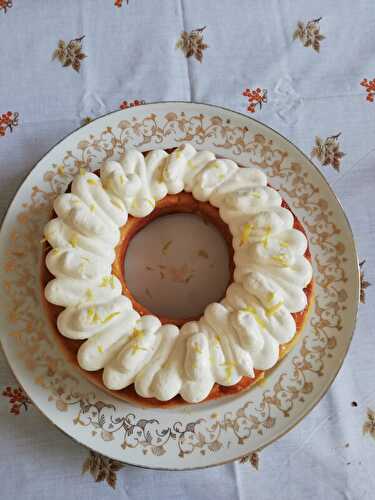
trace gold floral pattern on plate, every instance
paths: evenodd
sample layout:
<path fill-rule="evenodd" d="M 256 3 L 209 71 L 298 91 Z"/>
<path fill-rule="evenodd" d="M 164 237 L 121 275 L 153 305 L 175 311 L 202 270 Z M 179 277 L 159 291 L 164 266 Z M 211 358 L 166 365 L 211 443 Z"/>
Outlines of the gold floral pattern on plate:
<path fill-rule="evenodd" d="M 299 161 L 291 161 L 287 151 L 274 142 L 271 134 L 264 134 L 234 123 L 222 113 L 214 115 L 182 111 L 171 111 L 158 115 L 154 112 L 132 116 L 134 109 L 121 111 L 117 122 L 111 117 L 111 124 L 94 133 L 88 129 L 86 137 L 64 153 L 59 161 L 43 172 L 43 184 L 32 187 L 29 200 L 23 203 L 10 234 L 10 239 L 3 262 L 5 279 L 2 284 L 8 298 L 7 321 L 10 326 L 9 336 L 19 359 L 57 411 L 66 414 L 75 429 L 86 429 L 93 440 L 86 436 L 80 438 L 94 447 L 98 439 L 104 443 L 111 442 L 111 456 L 120 447 L 116 454 L 123 461 L 132 462 L 131 454 L 137 449 L 143 456 L 160 458 L 168 455 L 175 461 L 193 457 L 187 468 L 196 467 L 195 456 L 208 457 L 244 446 L 242 455 L 250 453 L 252 445 L 303 406 L 313 393 L 315 384 L 325 373 L 326 363 L 330 364 L 344 325 L 342 316 L 348 305 L 346 262 L 346 246 L 340 238 L 341 231 L 336 222 L 329 204 Z M 271 377 L 241 398 L 210 412 L 208 408 L 197 415 L 193 409 L 167 419 L 155 409 L 144 414 L 137 408 L 124 404 L 96 391 L 81 389 L 84 384 L 68 366 L 52 341 L 46 321 L 40 311 L 38 287 L 41 246 L 38 238 L 54 198 L 66 188 L 72 177 L 82 169 L 95 170 L 100 162 L 109 158 L 118 158 L 130 144 L 139 148 L 170 146 L 171 141 L 176 144 L 192 140 L 197 147 L 217 148 L 224 155 L 241 158 L 240 163 L 252 164 L 266 170 L 272 184 L 279 185 L 295 209 L 304 210 L 303 221 L 313 249 L 317 290 L 315 308 L 308 327 L 309 334 L 303 335 L 300 344 L 274 372 Z"/>

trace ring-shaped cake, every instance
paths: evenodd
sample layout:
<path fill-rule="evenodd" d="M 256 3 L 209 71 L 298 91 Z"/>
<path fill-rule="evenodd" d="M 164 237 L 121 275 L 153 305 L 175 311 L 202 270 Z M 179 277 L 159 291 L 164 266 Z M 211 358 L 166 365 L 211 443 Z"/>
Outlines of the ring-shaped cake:
<path fill-rule="evenodd" d="M 117 396 L 147 404 L 184 401 L 196 403 L 245 389 L 258 380 L 283 357 L 302 328 L 313 299 L 313 287 L 311 258 L 304 229 L 276 190 L 268 185 L 266 175 L 258 168 L 242 168 L 230 159 L 217 159 L 211 151 L 198 151 L 190 144 L 184 144 L 170 153 L 156 149 L 144 155 L 134 149 L 128 149 L 119 161 L 106 161 L 97 175 L 83 170 L 72 181 L 69 192 L 59 195 L 54 202 L 55 217 L 47 223 L 44 233 L 48 243 L 42 273 L 47 311 L 58 331 L 61 346 L 91 380 Z M 226 238 L 234 266 L 233 278 L 222 300 L 208 305 L 201 318 L 174 320 L 157 317 L 135 300 L 126 284 L 123 268 L 124 255 L 130 240 L 144 225 L 158 216 L 173 212 L 196 213 L 214 223 Z"/>

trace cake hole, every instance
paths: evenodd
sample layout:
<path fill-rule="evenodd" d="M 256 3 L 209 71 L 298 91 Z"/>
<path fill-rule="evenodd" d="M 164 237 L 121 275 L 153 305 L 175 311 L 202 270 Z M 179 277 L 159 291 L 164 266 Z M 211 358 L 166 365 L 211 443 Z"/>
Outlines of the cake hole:
<path fill-rule="evenodd" d="M 136 300 L 156 315 L 176 319 L 200 318 L 207 304 L 223 299 L 231 277 L 227 244 L 222 235 L 214 225 L 197 215 L 176 213 L 159 217 L 148 224 L 133 237 L 127 249 L 124 261 L 124 273 L 128 288 Z"/>

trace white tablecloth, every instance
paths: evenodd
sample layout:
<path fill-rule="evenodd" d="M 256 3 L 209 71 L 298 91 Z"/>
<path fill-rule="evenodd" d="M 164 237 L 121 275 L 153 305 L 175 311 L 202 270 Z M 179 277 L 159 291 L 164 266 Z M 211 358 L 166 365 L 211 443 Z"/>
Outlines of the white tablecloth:
<path fill-rule="evenodd" d="M 113 0 L 12 0 L 0 0 L 0 115 L 5 112 L 19 113 L 17 126 L 2 125 L 5 135 L 0 135 L 0 213 L 1 217 L 22 180 L 41 156 L 87 117 L 92 118 L 118 108 L 123 101 L 191 100 L 217 104 L 247 113 L 247 97 L 241 95 L 246 88 L 267 90 L 267 102 L 255 106 L 254 116 L 282 133 L 309 155 L 318 135 L 322 140 L 342 133 L 332 144 L 346 156 L 335 155 L 341 171 L 333 169 L 331 156 L 324 167 L 324 152 L 314 159 L 341 200 L 353 228 L 360 258 L 367 261 L 364 268 L 367 280 L 375 283 L 375 202 L 375 102 L 371 102 L 371 81 L 375 76 L 375 9 L 372 0 L 318 0 L 314 1 L 240 0 L 131 0 L 122 2 Z M 4 357 L 0 353 L 0 495 L 1 499 L 101 499 L 118 497 L 133 499 L 280 499 L 373 499 L 375 495 L 375 432 L 362 434 L 368 408 L 375 409 L 375 337 L 373 315 L 374 288 L 367 288 L 366 305 L 361 306 L 356 332 L 349 354 L 337 379 L 318 407 L 291 432 L 261 453 L 259 470 L 237 463 L 195 472 L 161 472 L 125 467 L 118 472 L 115 494 L 105 481 L 96 483 L 90 474 L 81 475 L 81 468 L 89 453 L 46 421 L 31 404 L 18 415 L 11 413 L 10 397 L 1 394 L 9 385 L 13 391 L 17 386 Z M 68 41 L 82 37 L 80 51 L 88 56 L 82 59 L 79 72 L 51 57 L 61 40 Z M 193 35 L 195 54 L 188 58 L 176 44 L 183 30 L 189 31 L 206 27 Z M 202 59 L 199 63 L 199 39 L 202 34 Z M 293 35 L 299 21 L 303 23 L 293 42 Z"/>

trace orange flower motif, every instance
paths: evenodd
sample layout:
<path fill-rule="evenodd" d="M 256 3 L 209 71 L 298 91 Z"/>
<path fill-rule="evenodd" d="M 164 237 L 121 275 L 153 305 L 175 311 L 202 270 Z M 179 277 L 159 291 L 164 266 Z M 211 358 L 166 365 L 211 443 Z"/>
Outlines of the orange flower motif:
<path fill-rule="evenodd" d="M 368 81 L 367 78 L 365 78 L 361 81 L 360 85 L 364 87 L 365 87 L 367 93 L 366 100 L 370 102 L 373 102 L 375 97 L 375 78 L 372 80 Z"/>
<path fill-rule="evenodd" d="M 28 409 L 28 405 L 33 403 L 32 402 L 25 393 L 21 387 L 13 389 L 9 386 L 2 392 L 3 396 L 8 398 L 11 405 L 10 413 L 15 415 L 19 415 L 22 407 L 26 412 Z"/>
<path fill-rule="evenodd" d="M 124 0 L 115 0 L 114 5 L 119 8 L 122 7 L 123 1 Z M 129 0 L 125 0 L 126 2 L 127 5 L 129 2 Z"/>
<path fill-rule="evenodd" d="M 140 105 L 145 104 L 145 102 L 144 100 L 140 100 L 142 101 L 136 99 L 135 101 L 129 102 L 125 100 L 120 104 L 120 109 L 127 109 L 131 107 L 139 106 Z"/>
<path fill-rule="evenodd" d="M 267 103 L 267 90 L 265 89 L 256 88 L 255 90 L 252 90 L 248 88 L 243 92 L 243 96 L 244 96 L 248 98 L 248 106 L 247 110 L 251 113 L 254 113 L 256 110 L 256 106 L 260 106 L 259 107 L 260 110 L 262 108 L 262 104 Z"/>
<path fill-rule="evenodd" d="M 5 14 L 8 11 L 6 10 L 12 7 L 12 0 L 0 0 L 0 11 L 3 10 Z"/>
<path fill-rule="evenodd" d="M 7 130 L 11 131 L 12 133 L 14 127 L 18 126 L 18 121 L 19 113 L 9 111 L 0 115 L 0 137 L 6 136 L 5 135 Z"/>

